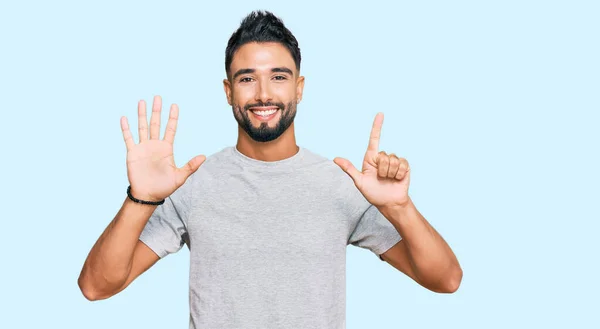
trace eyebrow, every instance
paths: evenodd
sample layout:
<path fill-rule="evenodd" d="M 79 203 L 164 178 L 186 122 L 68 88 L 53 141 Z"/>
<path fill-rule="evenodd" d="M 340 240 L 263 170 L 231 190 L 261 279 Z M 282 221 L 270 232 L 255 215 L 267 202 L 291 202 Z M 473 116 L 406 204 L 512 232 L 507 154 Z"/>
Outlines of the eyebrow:
<path fill-rule="evenodd" d="M 246 68 L 238 70 L 233 76 L 233 79 L 237 78 L 240 75 L 245 74 L 257 72 L 256 71 L 255 69 L 247 68 Z M 285 67 L 277 67 L 271 69 L 271 72 L 276 73 L 274 72 L 287 73 L 293 76 L 293 72 L 289 68 Z"/>

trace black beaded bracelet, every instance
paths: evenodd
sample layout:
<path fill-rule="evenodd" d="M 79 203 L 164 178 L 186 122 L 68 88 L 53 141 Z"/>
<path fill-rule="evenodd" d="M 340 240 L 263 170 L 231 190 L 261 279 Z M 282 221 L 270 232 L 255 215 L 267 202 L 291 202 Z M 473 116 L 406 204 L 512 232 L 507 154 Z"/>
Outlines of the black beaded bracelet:
<path fill-rule="evenodd" d="M 129 198 L 133 201 L 137 203 L 149 205 L 160 205 L 164 203 L 165 201 L 165 199 L 158 201 L 146 201 L 138 199 L 132 196 L 131 191 L 131 186 L 128 186 L 127 190 L 127 194 Z"/>

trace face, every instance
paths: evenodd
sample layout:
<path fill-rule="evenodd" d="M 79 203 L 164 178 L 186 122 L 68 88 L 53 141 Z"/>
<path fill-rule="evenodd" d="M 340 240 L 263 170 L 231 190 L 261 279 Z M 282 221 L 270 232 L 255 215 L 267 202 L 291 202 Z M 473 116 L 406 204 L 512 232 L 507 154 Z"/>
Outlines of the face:
<path fill-rule="evenodd" d="M 245 132 L 254 140 L 258 142 L 268 142 L 276 139 L 290 127 L 295 117 L 297 104 L 301 100 L 304 83 L 304 77 L 300 77 L 293 59 L 289 51 L 282 45 L 278 43 L 256 43 L 252 42 L 241 46 L 234 55 L 230 67 L 230 77 L 223 82 L 228 101 L 232 107 L 235 119 Z"/>

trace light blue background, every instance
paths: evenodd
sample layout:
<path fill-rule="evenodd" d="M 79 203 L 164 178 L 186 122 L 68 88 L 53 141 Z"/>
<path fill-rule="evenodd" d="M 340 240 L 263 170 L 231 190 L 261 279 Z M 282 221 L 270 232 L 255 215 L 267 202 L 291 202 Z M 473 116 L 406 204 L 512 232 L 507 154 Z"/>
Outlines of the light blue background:
<path fill-rule="evenodd" d="M 243 17 L 253 9 L 268 9 L 281 16 L 300 42 L 306 86 L 296 123 L 299 144 L 327 157 L 344 156 L 360 166 L 375 113 L 385 112 L 381 148 L 409 159 L 412 170 L 410 193 L 417 207 L 451 245 L 465 271 L 461 288 L 453 295 L 435 294 L 421 287 L 366 250 L 348 247 L 347 302 L 347 328 L 598 328 L 599 263 L 599 174 L 600 8 L 596 1 L 406 1 L 396 4 L 375 1 L 347 4 L 226 1 L 214 4 L 106 1 L 102 3 L 9 1 L 0 4 L 0 88 L 3 128 L 0 165 L 2 206 L 0 236 L 2 255 L 0 328 L 188 328 L 188 249 L 162 260 L 119 295 L 104 301 L 88 302 L 79 292 L 76 281 L 87 253 L 122 204 L 127 186 L 124 145 L 118 121 L 123 114 L 136 126 L 136 101 L 161 94 L 165 108 L 176 102 L 182 111 L 174 148 L 178 166 L 197 154 L 209 155 L 236 142 L 237 127 L 222 90 L 225 44 Z"/>

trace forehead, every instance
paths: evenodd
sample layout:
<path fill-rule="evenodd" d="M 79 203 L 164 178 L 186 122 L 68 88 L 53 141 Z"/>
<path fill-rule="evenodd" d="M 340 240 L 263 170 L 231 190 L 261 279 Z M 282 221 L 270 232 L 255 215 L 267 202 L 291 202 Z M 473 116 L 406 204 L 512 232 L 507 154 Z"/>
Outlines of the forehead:
<path fill-rule="evenodd" d="M 231 72 L 234 72 L 240 69 L 249 68 L 259 70 L 269 70 L 274 67 L 286 67 L 295 72 L 295 64 L 292 56 L 288 49 L 280 43 L 274 42 L 263 43 L 251 42 L 243 45 L 236 51 L 232 59 L 231 66 Z"/>

